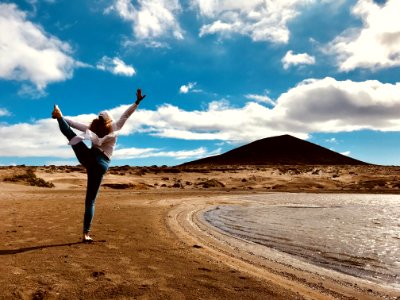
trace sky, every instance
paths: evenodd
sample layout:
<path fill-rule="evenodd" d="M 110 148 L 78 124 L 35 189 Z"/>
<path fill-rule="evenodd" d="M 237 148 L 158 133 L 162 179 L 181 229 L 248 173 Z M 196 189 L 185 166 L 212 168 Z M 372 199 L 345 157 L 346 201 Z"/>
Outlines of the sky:
<path fill-rule="evenodd" d="M 65 116 L 89 124 L 101 110 L 107 110 L 116 120 L 135 99 L 136 89 L 140 87 L 147 96 L 121 130 L 111 165 L 177 165 L 203 157 L 220 154 L 258 139 L 285 134 L 293 135 L 365 162 L 387 165 L 400 165 L 400 0 L 185 0 L 33 0 L 7 1 L 1 0 L 0 9 L 0 165 L 77 165 L 78 161 L 51 116 L 53 105 L 57 103 Z"/>

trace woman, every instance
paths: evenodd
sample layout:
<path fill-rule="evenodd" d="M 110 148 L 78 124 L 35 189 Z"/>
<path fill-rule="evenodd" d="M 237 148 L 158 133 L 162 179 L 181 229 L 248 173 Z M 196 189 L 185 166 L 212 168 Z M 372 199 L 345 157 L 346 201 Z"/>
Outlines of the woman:
<path fill-rule="evenodd" d="M 136 92 L 137 100 L 123 113 L 118 121 L 115 123 L 106 111 L 101 112 L 97 118 L 92 121 L 90 125 L 83 124 L 63 117 L 61 112 L 56 104 L 52 113 L 52 118 L 57 119 L 61 131 L 67 138 L 74 151 L 76 156 L 79 161 L 87 170 L 87 187 L 85 203 L 85 209 L 83 225 L 83 242 L 91 242 L 93 241 L 89 234 L 94 212 L 94 207 L 96 198 L 103 176 L 106 172 L 109 166 L 111 157 L 114 149 L 119 131 L 146 95 L 142 95 L 140 88 Z M 92 142 L 92 147 L 90 148 L 82 141 L 89 138 Z M 84 133 L 78 136 L 70 127 L 80 130 Z"/>

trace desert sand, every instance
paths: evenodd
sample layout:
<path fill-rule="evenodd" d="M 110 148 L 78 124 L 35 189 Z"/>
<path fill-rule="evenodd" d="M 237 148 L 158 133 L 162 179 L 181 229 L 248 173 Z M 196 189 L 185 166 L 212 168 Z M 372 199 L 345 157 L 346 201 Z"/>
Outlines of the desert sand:
<path fill-rule="evenodd" d="M 253 193 L 282 192 L 314 192 L 399 193 L 399 167 L 360 166 L 269 166 L 202 168 L 179 168 L 157 167 L 136 168 L 127 166 L 111 168 L 105 178 L 97 201 L 92 233 L 95 243 L 81 244 L 81 230 L 86 179 L 84 171 L 81 167 L 34 167 L 30 173 L 42 180 L 28 180 L 29 176 L 17 176 L 26 174 L 28 167 L 0 167 L 0 287 L 0 299 L 399 299 L 399 291 L 348 277 L 321 271 L 299 263 L 283 263 L 275 259 L 259 259 L 256 248 L 246 252 L 246 247 L 210 228 L 201 217 L 201 212 L 208 207 L 237 200 L 238 196 Z M 53 183 L 53 188 L 39 187 L 44 183 Z M 29 186 L 34 181 L 37 186 Z"/>

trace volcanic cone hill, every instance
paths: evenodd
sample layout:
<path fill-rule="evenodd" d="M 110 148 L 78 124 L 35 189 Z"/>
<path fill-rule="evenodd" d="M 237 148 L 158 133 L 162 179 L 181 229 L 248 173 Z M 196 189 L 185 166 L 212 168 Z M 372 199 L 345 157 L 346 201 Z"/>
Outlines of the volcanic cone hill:
<path fill-rule="evenodd" d="M 180 166 L 210 165 L 366 165 L 367 163 L 351 158 L 304 140 L 288 135 L 282 135 L 258 140 L 234 149 L 222 154 L 201 159 L 185 163 Z"/>

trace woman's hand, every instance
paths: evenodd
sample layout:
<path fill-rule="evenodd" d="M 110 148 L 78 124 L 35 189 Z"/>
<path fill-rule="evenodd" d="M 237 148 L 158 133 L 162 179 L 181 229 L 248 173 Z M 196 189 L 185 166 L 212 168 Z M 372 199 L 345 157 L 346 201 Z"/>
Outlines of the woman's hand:
<path fill-rule="evenodd" d="M 135 104 L 139 105 L 142 100 L 146 97 L 146 95 L 142 95 L 142 92 L 140 88 L 138 88 L 136 93 L 137 99 L 135 102 Z"/>

